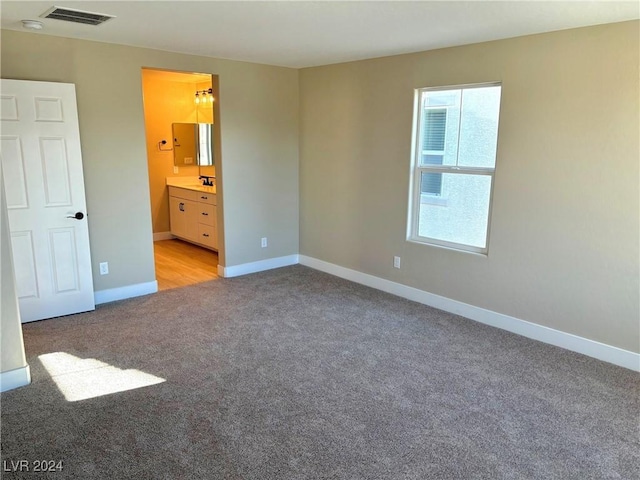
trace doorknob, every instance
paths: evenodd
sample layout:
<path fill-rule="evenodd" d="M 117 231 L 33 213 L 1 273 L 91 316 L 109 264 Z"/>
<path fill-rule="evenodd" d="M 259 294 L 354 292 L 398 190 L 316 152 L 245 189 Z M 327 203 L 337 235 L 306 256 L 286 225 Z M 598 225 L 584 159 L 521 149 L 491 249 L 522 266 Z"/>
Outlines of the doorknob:
<path fill-rule="evenodd" d="M 74 214 L 76 215 L 71 215 L 67 216 L 67 218 L 78 219 L 76 220 L 81 220 L 84 218 L 84 214 L 82 212 L 78 212 Z"/>

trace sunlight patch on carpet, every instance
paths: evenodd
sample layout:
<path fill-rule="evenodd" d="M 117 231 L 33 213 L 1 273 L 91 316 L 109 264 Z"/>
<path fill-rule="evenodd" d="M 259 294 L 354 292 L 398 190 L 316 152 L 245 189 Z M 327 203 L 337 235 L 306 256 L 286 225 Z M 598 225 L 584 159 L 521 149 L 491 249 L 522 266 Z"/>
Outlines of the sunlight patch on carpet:
<path fill-rule="evenodd" d="M 38 357 L 60 391 L 69 402 L 84 400 L 101 396 L 140 388 L 165 382 L 165 379 L 134 369 L 123 370 L 93 358 L 83 359 L 64 352 L 57 352 L 42 355 Z"/>

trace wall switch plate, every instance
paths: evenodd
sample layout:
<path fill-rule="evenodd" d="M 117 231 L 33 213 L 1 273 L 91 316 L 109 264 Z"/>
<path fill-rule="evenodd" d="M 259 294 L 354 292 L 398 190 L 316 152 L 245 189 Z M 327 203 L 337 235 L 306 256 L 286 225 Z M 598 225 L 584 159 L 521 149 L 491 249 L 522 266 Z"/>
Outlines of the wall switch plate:
<path fill-rule="evenodd" d="M 174 174 L 178 174 L 179 172 L 179 167 L 175 166 L 173 168 L 173 172 Z"/>
<path fill-rule="evenodd" d="M 184 163 L 188 165 L 193 164 L 193 157 L 184 157 Z"/>
<path fill-rule="evenodd" d="M 262 248 L 266 248 L 268 244 L 267 239 L 267 237 L 262 237 L 261 240 L 261 246 Z"/>
<path fill-rule="evenodd" d="M 394 268 L 396 268 L 400 269 L 401 263 L 401 258 L 398 256 L 394 256 L 394 259 L 393 264 Z"/>
<path fill-rule="evenodd" d="M 105 275 L 109 273 L 109 271 L 108 262 L 102 262 L 99 264 L 100 274 L 101 275 Z"/>

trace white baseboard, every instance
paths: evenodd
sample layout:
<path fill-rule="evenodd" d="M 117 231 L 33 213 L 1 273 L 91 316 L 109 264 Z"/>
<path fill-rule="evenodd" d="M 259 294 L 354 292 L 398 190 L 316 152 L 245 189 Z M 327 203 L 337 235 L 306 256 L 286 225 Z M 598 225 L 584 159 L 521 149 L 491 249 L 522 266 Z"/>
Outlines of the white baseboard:
<path fill-rule="evenodd" d="M 299 263 L 299 256 L 297 254 L 287 256 L 279 257 L 243 264 L 228 267 L 224 267 L 218 264 L 218 275 L 227 278 L 249 274 L 292 265 Z"/>
<path fill-rule="evenodd" d="M 155 232 L 157 233 L 153 233 L 153 239 L 154 243 L 155 241 L 168 240 L 176 238 L 175 236 L 170 233 L 172 232 Z"/>
<path fill-rule="evenodd" d="M 31 383 L 30 368 L 28 364 L 26 366 L 0 373 L 0 392 L 3 392 L 27 385 Z"/>
<path fill-rule="evenodd" d="M 124 299 L 145 295 L 155 293 L 158 291 L 158 285 L 157 281 L 151 281 L 153 282 L 142 283 L 115 288 L 102 290 L 94 292 L 95 304 L 97 305 Z"/>
<path fill-rule="evenodd" d="M 495 327 L 539 341 L 556 346 L 636 371 L 640 371 L 640 354 L 622 349 L 506 315 L 461 302 L 367 274 L 303 255 L 299 255 L 300 264 L 367 286 L 452 313 Z"/>

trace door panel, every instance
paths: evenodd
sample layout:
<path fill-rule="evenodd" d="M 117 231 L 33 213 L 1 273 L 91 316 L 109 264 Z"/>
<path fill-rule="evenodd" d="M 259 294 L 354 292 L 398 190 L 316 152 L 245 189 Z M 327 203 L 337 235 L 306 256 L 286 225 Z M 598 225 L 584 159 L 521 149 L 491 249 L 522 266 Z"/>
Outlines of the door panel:
<path fill-rule="evenodd" d="M 75 254 L 76 250 L 75 233 L 73 228 L 50 229 L 49 233 L 52 271 L 54 274 L 54 279 L 55 293 L 60 293 L 73 291 L 77 291 L 79 286 L 79 276 L 78 267 Z"/>
<path fill-rule="evenodd" d="M 35 121 L 40 122 L 46 121 L 59 122 L 64 122 L 62 102 L 60 98 L 50 98 L 34 97 L 35 109 Z"/>
<path fill-rule="evenodd" d="M 19 136 L 3 136 L 0 142 L 0 151 L 2 155 L 7 160 L 3 162 L 3 175 L 13 180 L 5 185 L 5 191 L 8 208 L 16 209 L 19 208 L 28 208 L 28 205 L 24 161 Z"/>
<path fill-rule="evenodd" d="M 0 151 L 6 191 L 13 252 L 22 322 L 31 321 L 95 309 L 78 120 L 74 85 L 61 83 L 2 80 L 0 84 L 2 131 L 0 138 Z M 79 220 L 72 216 L 81 211 L 85 216 Z"/>
<path fill-rule="evenodd" d="M 12 95 L 6 95 L 2 94 L 4 95 L 0 95 L 0 120 L 10 120 L 14 121 L 19 119 L 18 114 L 17 100 L 16 96 Z"/>
<path fill-rule="evenodd" d="M 38 282 L 36 268 L 35 253 L 33 245 L 32 232 L 27 231 L 25 232 L 12 232 L 11 237 L 14 262 L 14 268 L 16 276 L 16 290 L 19 299 L 24 298 L 36 298 L 39 296 L 38 287 Z"/>
<path fill-rule="evenodd" d="M 57 138 L 40 138 L 40 150 L 42 157 L 42 166 L 45 194 L 45 205 L 49 207 L 52 206 L 70 206 L 72 202 L 71 198 L 69 181 L 67 157 L 64 139 L 59 137 Z"/>

